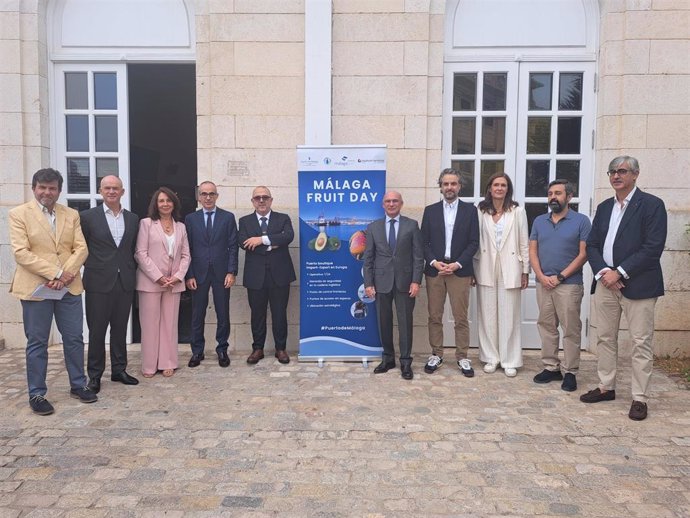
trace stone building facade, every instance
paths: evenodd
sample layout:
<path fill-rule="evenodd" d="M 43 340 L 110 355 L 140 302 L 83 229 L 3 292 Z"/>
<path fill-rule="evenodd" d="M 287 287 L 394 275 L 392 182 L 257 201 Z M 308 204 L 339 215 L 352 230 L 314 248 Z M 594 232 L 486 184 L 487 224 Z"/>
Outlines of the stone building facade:
<path fill-rule="evenodd" d="M 612 194 L 604 171 L 611 158 L 622 153 L 636 156 L 641 162 L 640 186 L 664 199 L 669 213 L 669 235 L 663 259 L 667 293 L 657 304 L 656 353 L 690 355 L 690 328 L 684 314 L 690 307 L 689 202 L 689 190 L 679 177 L 690 163 L 690 5 L 684 0 L 555 0 L 551 2 L 495 0 L 169 0 L 165 6 L 142 0 L 135 11 L 110 0 L 0 0 L 0 308 L 0 335 L 10 347 L 24 347 L 20 305 L 7 294 L 14 268 L 7 228 L 7 210 L 31 197 L 30 177 L 39 167 L 54 166 L 67 174 L 73 192 L 64 192 L 63 200 L 78 208 L 96 204 L 96 178 L 116 170 L 124 179 L 133 210 L 152 184 L 176 182 L 192 197 L 195 183 L 208 178 L 219 184 L 219 204 L 241 216 L 251 210 L 250 195 L 255 185 L 270 185 L 276 208 L 297 217 L 296 145 L 387 144 L 388 153 L 387 185 L 403 193 L 406 214 L 419 218 L 424 206 L 439 199 L 435 183 L 441 168 L 454 164 L 467 174 L 466 200 L 477 202 L 485 176 L 499 167 L 514 175 L 519 201 L 539 212 L 544 199 L 537 186 L 565 171 L 579 181 L 578 209 L 592 216 L 597 203 Z M 190 66 L 192 86 L 180 86 L 179 95 L 189 97 L 196 126 L 166 122 L 164 99 L 146 99 L 147 71 L 160 64 L 172 65 L 161 91 L 178 85 L 177 65 Z M 249 351 L 251 341 L 245 290 L 241 286 L 231 291 L 232 348 Z M 155 141 L 191 141 L 195 149 L 183 160 L 150 153 Z M 290 348 L 295 350 L 299 332 L 299 279 L 290 300 Z M 415 349 L 427 352 L 424 293 L 416 309 Z M 137 98 L 144 96 L 143 111 L 160 101 L 155 127 L 137 119 Z M 84 76 L 90 104 L 66 101 Z M 588 301 L 584 310 L 591 349 L 597 327 Z M 94 103 L 94 92 L 101 86 L 114 97 Z M 550 88 L 549 106 L 539 106 L 546 85 Z M 534 317 L 534 304 L 526 301 L 526 321 Z M 155 170 L 144 182 L 142 168 Z M 298 259 L 297 239 L 291 253 Z"/>

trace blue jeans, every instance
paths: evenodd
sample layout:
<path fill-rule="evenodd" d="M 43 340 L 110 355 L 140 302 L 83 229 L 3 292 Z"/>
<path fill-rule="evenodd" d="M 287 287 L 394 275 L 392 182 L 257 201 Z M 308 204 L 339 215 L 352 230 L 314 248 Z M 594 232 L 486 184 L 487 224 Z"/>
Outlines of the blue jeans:
<path fill-rule="evenodd" d="M 29 398 L 38 395 L 45 395 L 47 391 L 46 381 L 48 358 L 48 341 L 53 317 L 62 336 L 64 357 L 71 388 L 80 388 L 86 386 L 87 382 L 84 371 L 83 314 L 81 296 L 68 293 L 61 300 L 21 301 L 23 313 L 24 328 L 27 339 L 26 358 L 26 363 Z"/>

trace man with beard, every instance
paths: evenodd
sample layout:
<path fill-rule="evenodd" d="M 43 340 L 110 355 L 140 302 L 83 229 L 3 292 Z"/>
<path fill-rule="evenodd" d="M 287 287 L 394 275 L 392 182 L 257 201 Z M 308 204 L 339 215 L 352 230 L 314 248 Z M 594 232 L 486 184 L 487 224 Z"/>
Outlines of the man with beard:
<path fill-rule="evenodd" d="M 587 259 L 586 243 L 591 227 L 588 217 L 570 209 L 568 205 L 573 196 L 573 187 L 567 180 L 557 179 L 549 183 L 547 196 L 550 213 L 538 216 L 533 223 L 529 246 L 530 264 L 535 272 L 537 301 L 539 309 L 537 326 L 542 342 L 542 361 L 545 369 L 534 377 L 534 383 L 543 384 L 562 379 L 561 389 L 570 392 L 577 389 L 576 374 L 579 368 L 582 324 L 580 317 L 581 302 L 583 297 L 583 266 Z M 560 338 L 558 325 L 562 327 L 564 357 L 561 363 L 558 356 Z"/>
<path fill-rule="evenodd" d="M 459 198 L 461 187 L 460 172 L 449 168 L 442 171 L 437 182 L 444 200 L 427 206 L 424 210 L 421 227 L 426 264 L 425 273 L 428 303 L 428 323 L 429 343 L 433 351 L 424 368 L 426 373 L 433 374 L 443 363 L 443 315 L 446 296 L 449 298 L 454 319 L 455 340 L 457 365 L 462 374 L 467 377 L 474 377 L 474 371 L 467 356 L 470 336 L 468 316 L 470 285 L 473 274 L 473 257 L 479 246 L 479 227 L 477 210 L 472 204 L 463 202 Z"/>

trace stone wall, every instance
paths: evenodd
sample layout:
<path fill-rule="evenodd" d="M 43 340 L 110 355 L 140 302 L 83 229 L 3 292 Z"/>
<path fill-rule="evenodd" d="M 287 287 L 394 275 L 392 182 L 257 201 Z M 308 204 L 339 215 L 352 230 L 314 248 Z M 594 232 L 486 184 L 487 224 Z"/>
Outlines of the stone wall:
<path fill-rule="evenodd" d="M 50 163 L 48 83 L 46 40 L 46 1 L 18 1 L 0 2 L 0 306 L 2 313 L 0 320 L 0 338 L 4 338 L 9 346 L 23 346 L 25 341 L 21 319 L 21 305 L 8 292 L 14 269 L 14 262 L 9 243 L 8 210 L 29 198 L 31 177 L 34 172 Z"/>
<path fill-rule="evenodd" d="M 690 235 L 684 231 L 690 219 L 690 187 L 680 178 L 690 167 L 690 31 L 690 3 L 684 0 L 607 1 L 600 1 L 601 13 L 599 85 L 597 113 L 596 168 L 594 199 L 596 204 L 613 194 L 604 171 L 613 157 L 624 154 L 635 156 L 640 162 L 639 187 L 664 199 L 668 211 L 669 231 L 662 263 L 665 274 L 666 295 L 658 300 L 656 318 L 655 352 L 659 354 L 690 355 L 690 325 L 686 315 L 690 304 Z M 628 333 L 623 332 L 620 338 L 629 344 Z M 590 333 L 593 348 L 596 328 Z"/>

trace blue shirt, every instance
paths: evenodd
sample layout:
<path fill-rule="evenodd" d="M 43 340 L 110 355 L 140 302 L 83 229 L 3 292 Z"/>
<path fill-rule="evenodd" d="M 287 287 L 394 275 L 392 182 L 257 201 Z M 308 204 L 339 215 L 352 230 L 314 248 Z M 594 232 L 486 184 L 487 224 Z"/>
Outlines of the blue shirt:
<path fill-rule="evenodd" d="M 538 242 L 538 256 L 542 272 L 547 276 L 556 275 L 564 270 L 577 256 L 580 250 L 580 242 L 586 242 L 591 228 L 591 224 L 588 217 L 569 208 L 568 213 L 558 223 L 554 224 L 549 213 L 538 216 L 533 223 L 530 240 Z M 583 284 L 582 267 L 579 270 L 571 275 L 565 280 L 564 284 Z"/>

